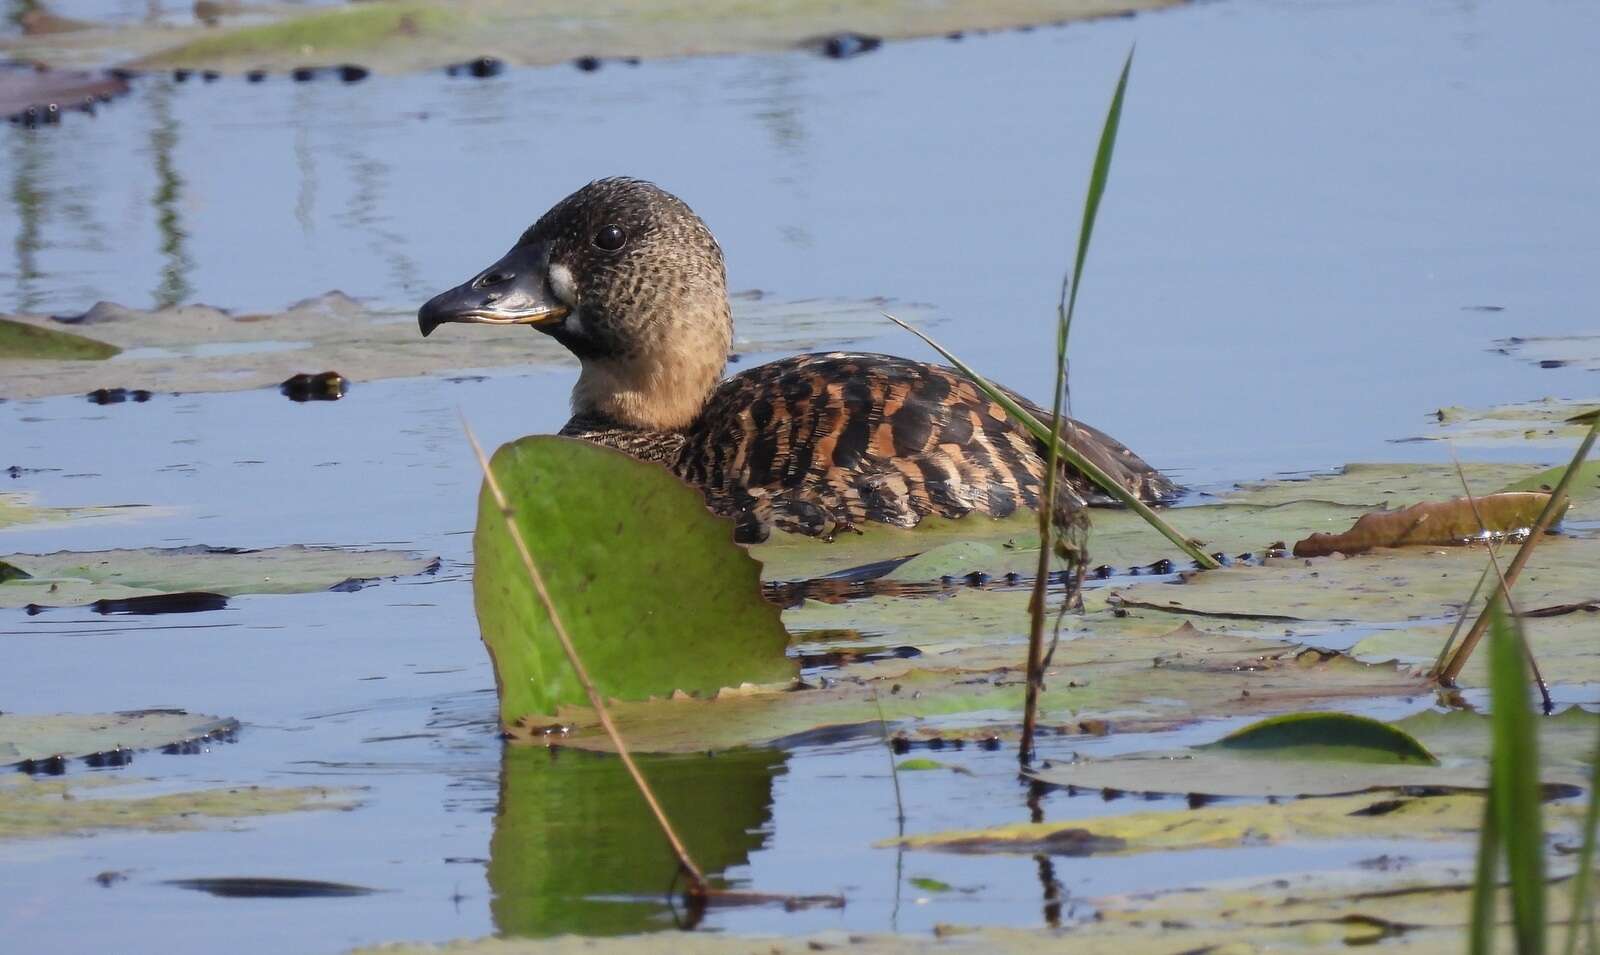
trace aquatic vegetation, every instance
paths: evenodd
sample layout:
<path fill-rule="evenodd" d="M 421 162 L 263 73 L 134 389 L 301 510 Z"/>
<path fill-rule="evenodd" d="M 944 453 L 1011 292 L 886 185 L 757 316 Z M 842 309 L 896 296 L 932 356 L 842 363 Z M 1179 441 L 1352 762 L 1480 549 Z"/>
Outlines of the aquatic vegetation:
<path fill-rule="evenodd" d="M 21 773 L 0 774 L 0 840 L 48 838 L 104 831 L 172 832 L 204 828 L 207 824 L 264 815 L 317 810 L 347 810 L 357 803 L 351 791 L 312 787 L 273 787 L 243 786 L 203 789 L 149 796 L 126 796 L 117 791 L 140 780 L 118 777 L 97 776 L 67 780 L 33 778 Z"/>
<path fill-rule="evenodd" d="M 111 344 L 46 327 L 0 318 L 0 360 L 7 361 L 34 360 L 59 361 L 100 361 L 116 355 L 122 350 Z"/>
<path fill-rule="evenodd" d="M 240 71 L 261 68 L 283 71 L 330 59 L 355 57 L 371 69 L 390 73 L 436 68 L 490 54 L 519 65 L 545 65 L 571 62 L 779 50 L 813 46 L 826 56 L 850 52 L 866 45 L 843 37 L 896 39 L 935 36 L 968 29 L 1001 29 L 1117 15 L 1172 6 L 1178 0 L 1011 0 L 978 6 L 918 3 L 914 0 L 879 0 L 853 5 L 844 35 L 837 6 L 827 2 L 782 3 L 771 0 L 670 0 L 645 5 L 555 0 L 534 6 L 490 0 L 451 3 L 386 0 L 343 9 L 310 11 L 283 5 L 258 8 L 275 21 L 234 23 L 224 16 L 216 27 L 165 24 L 38 35 L 0 42 L 0 49 L 49 63 L 100 64 L 134 54 L 140 67 L 178 67 Z"/>
<path fill-rule="evenodd" d="M 38 772 L 58 772 L 65 769 L 67 762 L 82 758 L 120 766 L 131 760 L 131 754 L 140 750 L 164 748 L 180 751 L 195 749 L 210 741 L 229 738 L 240 727 L 236 720 L 167 709 L 104 714 L 69 714 L 29 715 L 0 713 L 0 766 L 27 764 Z"/>
<path fill-rule="evenodd" d="M 653 463 L 571 438 L 535 436 L 501 447 L 491 462 L 530 549 L 540 561 L 551 600 L 562 616 L 579 653 L 604 696 L 635 699 L 678 692 L 710 694 L 725 686 L 786 680 L 795 672 L 784 652 L 789 640 L 776 608 L 761 597 L 758 564 L 732 542 L 732 523 L 706 511 L 699 493 Z M 538 724 L 563 705 L 587 704 L 587 694 L 566 660 L 554 629 L 504 525 L 504 516 L 487 488 L 481 493 L 475 538 L 474 594 L 480 629 L 495 665 L 503 724 Z"/>
<path fill-rule="evenodd" d="M 290 385 L 305 374 L 304 394 L 330 395 L 333 382 L 315 372 L 336 368 L 340 394 L 353 382 L 424 375 L 465 368 L 533 368 L 563 365 L 571 361 L 564 349 L 537 336 L 440 336 L 423 343 L 410 323 L 396 320 L 414 314 L 365 304 L 338 292 L 328 292 L 270 314 L 239 314 L 199 303 L 144 310 L 101 302 L 82 314 L 64 317 L 20 316 L 0 320 L 0 360 L 6 360 L 0 382 L 0 398 L 26 398 L 89 393 L 117 386 L 156 392 L 218 392 Z M 848 343 L 876 332 L 886 300 L 815 299 L 801 302 L 747 292 L 732 297 L 739 335 L 733 345 L 738 352 L 791 350 L 821 343 Z M 41 353 L 6 354 L 7 327 L 18 327 L 27 338 L 79 340 L 97 353 L 62 357 L 103 357 L 121 352 L 115 366 L 59 361 Z M 925 318 L 933 313 L 925 306 L 894 302 Z"/>
<path fill-rule="evenodd" d="M 200 592 L 222 595 L 307 593 L 379 579 L 423 574 L 436 566 L 436 560 L 404 552 L 295 545 L 255 550 L 201 546 L 4 555 L 3 561 L 28 575 L 0 583 L 0 607 L 62 607 L 180 592 Z"/>

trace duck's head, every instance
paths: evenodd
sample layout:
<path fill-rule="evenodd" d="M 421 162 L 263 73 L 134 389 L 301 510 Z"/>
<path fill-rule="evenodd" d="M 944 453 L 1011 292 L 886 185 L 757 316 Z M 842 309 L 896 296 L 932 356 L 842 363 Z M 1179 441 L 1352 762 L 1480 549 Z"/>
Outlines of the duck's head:
<path fill-rule="evenodd" d="M 684 202 L 652 184 L 631 178 L 596 180 L 559 202 L 528 229 L 507 254 L 465 283 L 431 298 L 417 313 L 422 335 L 448 322 L 531 326 L 554 337 L 580 360 L 583 370 L 573 393 L 574 414 L 602 416 L 624 426 L 658 430 L 679 429 L 691 424 L 721 375 L 731 343 L 732 328 L 722 252 L 708 228 Z"/>

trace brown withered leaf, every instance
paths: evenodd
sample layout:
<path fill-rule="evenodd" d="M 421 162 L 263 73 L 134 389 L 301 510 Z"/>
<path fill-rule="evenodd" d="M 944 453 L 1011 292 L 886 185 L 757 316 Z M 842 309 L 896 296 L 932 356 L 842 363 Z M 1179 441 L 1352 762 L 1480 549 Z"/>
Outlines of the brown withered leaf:
<path fill-rule="evenodd" d="M 1537 492 L 1504 492 L 1475 498 L 1460 497 L 1445 501 L 1422 502 L 1401 510 L 1370 513 L 1359 518 L 1349 530 L 1339 534 L 1315 533 L 1295 543 L 1293 552 L 1296 557 L 1317 557 L 1334 553 L 1357 554 L 1379 547 L 1396 547 L 1406 545 L 1452 545 L 1489 536 L 1501 536 L 1524 532 L 1533 525 L 1549 500 L 1549 494 Z"/>

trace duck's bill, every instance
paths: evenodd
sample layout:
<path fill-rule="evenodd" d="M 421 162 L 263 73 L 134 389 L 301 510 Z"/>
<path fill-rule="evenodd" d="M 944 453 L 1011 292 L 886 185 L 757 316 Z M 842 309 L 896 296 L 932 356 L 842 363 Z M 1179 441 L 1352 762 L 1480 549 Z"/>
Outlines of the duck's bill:
<path fill-rule="evenodd" d="M 469 323 L 499 325 L 530 325 L 538 329 L 560 324 L 569 312 L 568 306 L 556 299 L 550 290 L 543 270 L 526 261 L 518 249 L 512 252 L 468 282 L 434 296 L 418 310 L 418 321 L 420 333 L 425 337 L 440 325 L 448 323 Z"/>

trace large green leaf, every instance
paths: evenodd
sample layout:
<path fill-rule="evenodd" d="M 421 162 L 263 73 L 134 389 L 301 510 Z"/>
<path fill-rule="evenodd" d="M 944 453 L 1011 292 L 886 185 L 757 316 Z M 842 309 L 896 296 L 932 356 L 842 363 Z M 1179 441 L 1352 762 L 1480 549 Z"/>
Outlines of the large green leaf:
<path fill-rule="evenodd" d="M 779 610 L 760 595 L 759 565 L 732 541 L 732 522 L 708 513 L 699 494 L 657 465 L 575 439 L 535 435 L 501 447 L 491 464 L 579 655 L 604 696 L 631 700 L 681 692 L 710 693 L 727 686 L 783 681 L 795 675 Z M 495 664 L 503 723 L 510 724 L 589 700 L 565 657 L 543 605 L 539 601 L 491 494 L 483 489 L 475 538 L 474 594 L 481 631 Z"/>

